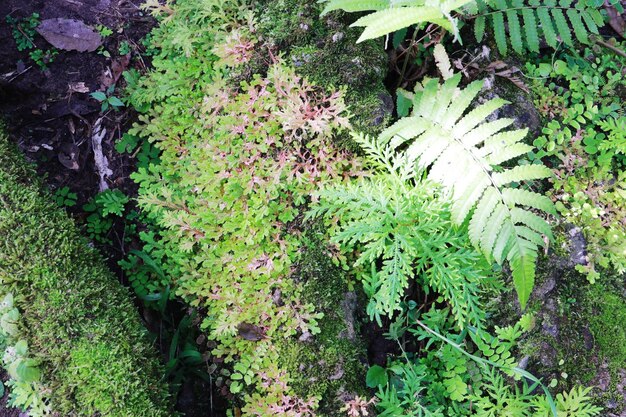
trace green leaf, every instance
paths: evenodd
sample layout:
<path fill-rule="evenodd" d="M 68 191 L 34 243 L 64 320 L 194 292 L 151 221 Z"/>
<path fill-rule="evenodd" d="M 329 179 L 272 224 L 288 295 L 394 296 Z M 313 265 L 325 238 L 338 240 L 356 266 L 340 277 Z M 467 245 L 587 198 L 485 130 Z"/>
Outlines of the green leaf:
<path fill-rule="evenodd" d="M 485 31 L 486 22 L 486 18 L 484 15 L 480 15 L 476 17 L 474 24 L 474 31 L 476 40 L 480 43 L 483 40 Z"/>
<path fill-rule="evenodd" d="M 505 29 L 504 18 L 504 14 L 500 12 L 494 13 L 492 18 L 493 22 L 494 30 L 494 34 L 496 42 L 498 49 L 501 54 L 506 55 L 508 49 Z"/>
<path fill-rule="evenodd" d="M 378 365 L 374 365 L 368 369 L 366 376 L 366 385 L 371 388 L 376 388 L 380 386 L 382 387 L 386 386 L 388 382 L 388 378 L 387 373 L 385 369 Z"/>
<path fill-rule="evenodd" d="M 100 91 L 95 91 L 97 92 L 93 92 L 89 95 L 95 99 L 101 102 L 102 102 L 108 99 L 105 93 Z"/>
<path fill-rule="evenodd" d="M 452 29 L 448 21 L 444 17 L 439 9 L 432 7 L 421 6 L 423 7 L 403 7 L 381 10 L 360 18 L 350 26 L 362 27 L 366 27 L 357 41 L 359 43 L 369 39 L 373 39 L 415 24 L 426 22 L 434 22 L 447 29 Z"/>
<path fill-rule="evenodd" d="M 123 107 L 124 105 L 124 103 L 118 98 L 114 96 L 108 98 L 108 102 L 113 106 L 116 107 Z"/>

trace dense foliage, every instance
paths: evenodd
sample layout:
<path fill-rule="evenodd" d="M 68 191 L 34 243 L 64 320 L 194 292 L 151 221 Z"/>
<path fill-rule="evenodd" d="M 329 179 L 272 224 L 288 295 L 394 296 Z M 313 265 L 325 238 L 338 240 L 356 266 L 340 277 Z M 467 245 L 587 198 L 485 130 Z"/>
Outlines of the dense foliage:
<path fill-rule="evenodd" d="M 119 416 L 171 416 L 168 391 L 160 379 L 162 369 L 128 293 L 107 269 L 103 261 L 81 236 L 72 221 L 33 180 L 34 172 L 2 135 L 0 139 L 0 232 L 3 237 L 0 246 L 0 344 L 3 364 L 9 372 L 12 404 L 29 410 L 30 416 L 57 415 L 91 416 L 96 415 Z"/>
<path fill-rule="evenodd" d="M 169 333 L 166 373 L 177 390 L 188 372 L 203 378 L 230 403 L 229 416 L 303 416 L 546 417 L 594 417 L 603 412 L 589 378 L 569 377 L 562 353 L 546 349 L 560 340 L 559 323 L 584 328 L 584 347 L 597 345 L 614 375 L 623 364 L 624 348 L 610 345 L 623 339 L 623 274 L 626 270 L 625 80 L 623 45 L 601 39 L 609 10 L 622 11 L 619 1 L 527 0 L 261 0 L 149 0 L 141 7 L 159 22 L 144 43 L 153 68 L 143 75 L 133 68 L 123 73 L 127 88 L 124 102 L 108 93 L 92 94 L 106 112 L 128 105 L 138 111 L 138 119 L 114 147 L 136 158 L 136 200 L 116 188 L 99 193 L 83 206 L 84 232 L 98 245 L 111 245 L 110 230 L 121 220 L 134 246 L 119 263 L 146 311 L 163 314 L 170 300 L 185 306 L 178 328 Z M 19 187 L 30 174 L 0 141 L 0 231 L 10 237 L 0 246 L 0 335 L 14 403 L 34 414 L 171 416 L 157 364 L 123 290 L 112 284 L 106 271 L 83 244 L 68 219 L 53 210 L 35 187 Z M 517 108 L 534 99 L 535 126 L 523 126 L 531 117 L 511 117 Z M 65 186 L 54 194 L 59 206 L 74 207 L 78 196 Z M 580 256 L 558 257 L 578 243 L 566 239 L 582 228 Z M 560 299 L 544 301 L 557 285 Z M 569 313 L 577 302 L 585 317 Z M 386 53 L 390 55 L 390 75 L 385 79 Z M 584 359 L 580 342 L 571 352 Z M 38 20 L 22 22 L 32 32 Z M 570 264 L 573 276 L 560 273 Z"/>

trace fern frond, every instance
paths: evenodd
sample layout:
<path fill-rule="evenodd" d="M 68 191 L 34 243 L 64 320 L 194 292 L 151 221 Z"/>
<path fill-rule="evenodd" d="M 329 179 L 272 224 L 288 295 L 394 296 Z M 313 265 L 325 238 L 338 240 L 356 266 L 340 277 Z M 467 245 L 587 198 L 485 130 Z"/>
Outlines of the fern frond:
<path fill-rule="evenodd" d="M 390 4 L 390 0 L 329 0 L 327 3 L 321 15 L 324 15 L 332 11 L 339 10 L 343 10 L 347 12 L 376 11 L 387 8 Z"/>
<path fill-rule="evenodd" d="M 380 320 L 381 316 L 392 316 L 394 312 L 401 309 L 402 298 L 411 280 L 418 278 L 448 301 L 460 328 L 469 324 L 479 326 L 483 311 L 478 301 L 479 283 L 485 273 L 485 265 L 479 252 L 473 250 L 464 233 L 455 227 L 450 219 L 447 203 L 438 198 L 438 187 L 432 182 L 419 180 L 409 181 L 396 175 L 396 171 L 382 167 L 373 180 L 362 180 L 356 183 L 335 185 L 319 193 L 320 200 L 308 213 L 309 217 L 325 216 L 331 223 L 331 241 L 347 252 L 358 251 L 359 255 L 353 267 L 369 272 L 360 275 L 370 301 L 367 310 L 371 317 Z M 355 136 L 369 155 L 377 158 L 388 154 L 387 146 L 363 136 Z"/>
<path fill-rule="evenodd" d="M 589 43 L 589 33 L 598 34 L 598 27 L 604 24 L 597 6 L 588 5 L 584 2 L 574 2 L 570 0 L 562 0 L 557 3 L 555 0 L 548 0 L 543 2 L 535 0 L 492 0 L 486 2 L 484 6 L 477 7 L 478 13 L 474 18 L 474 30 L 476 38 L 479 42 L 483 39 L 486 21 L 491 23 L 497 47 L 501 54 L 505 55 L 509 49 L 509 44 L 514 51 L 521 54 L 527 50 L 535 52 L 539 51 L 540 36 L 544 39 L 549 46 L 556 48 L 559 43 L 557 35 L 566 46 L 573 46 L 572 31 L 578 41 L 585 44 Z"/>
<path fill-rule="evenodd" d="M 410 26 L 425 23 L 434 23 L 454 33 L 458 39 L 457 19 L 451 16 L 453 11 L 461 11 L 464 6 L 471 4 L 473 0 L 413 1 L 369 0 L 328 0 L 322 15 L 335 10 L 343 10 L 349 12 L 370 11 L 374 12 L 357 20 L 352 26 L 363 27 L 365 28 L 357 42 L 373 39 Z"/>
<path fill-rule="evenodd" d="M 430 80 L 416 96 L 415 110 L 412 116 L 402 119 L 381 134 L 382 140 L 393 145 L 397 143 L 396 152 L 408 156 L 404 159 L 416 170 L 428 169 L 428 178 L 442 185 L 452 197 L 452 219 L 459 225 L 469 218 L 469 239 L 487 258 L 502 263 L 507 260 L 513 272 L 514 281 L 521 305 L 525 305 L 534 284 L 534 266 L 539 247 L 545 245 L 543 236 L 551 238 L 550 227 L 544 219 L 531 211 L 531 209 L 553 214 L 555 210 L 549 198 L 523 188 L 517 188 L 518 184 L 551 176 L 551 171 L 543 165 L 521 165 L 501 169 L 500 164 L 510 161 L 534 149 L 521 141 L 527 133 L 527 129 L 501 131 L 513 122 L 509 119 L 484 122 L 490 115 L 505 104 L 505 100 L 493 99 L 468 112 L 468 108 L 479 92 L 481 83 L 473 83 L 453 96 L 445 92 L 458 88 L 459 74 L 441 84 L 436 80 Z M 410 130 L 408 120 L 419 128 Z"/>

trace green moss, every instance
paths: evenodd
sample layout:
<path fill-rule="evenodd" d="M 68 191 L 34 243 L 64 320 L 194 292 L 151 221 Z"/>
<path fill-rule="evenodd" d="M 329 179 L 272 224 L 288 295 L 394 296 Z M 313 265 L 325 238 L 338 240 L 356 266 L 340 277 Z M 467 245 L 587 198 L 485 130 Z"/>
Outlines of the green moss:
<path fill-rule="evenodd" d="M 279 344 L 281 367 L 288 371 L 292 379 L 292 386 L 296 393 L 304 397 L 315 395 L 321 398 L 318 416 L 339 416 L 339 409 L 342 405 L 341 400 L 344 395 L 366 395 L 364 358 L 366 357 L 366 349 L 364 343 L 358 336 L 358 323 L 354 323 L 353 311 L 358 307 L 355 293 L 350 290 L 347 280 L 342 270 L 333 264 L 325 250 L 325 245 L 321 239 L 323 235 L 319 224 L 308 230 L 308 238 L 303 257 L 298 268 L 297 275 L 303 281 L 305 301 L 315 303 L 317 311 L 323 312 L 324 316 L 319 322 L 321 333 L 305 342 L 290 340 L 285 340 Z"/>
<path fill-rule="evenodd" d="M 589 315 L 590 327 L 592 333 L 600 351 L 604 358 L 615 367 L 623 367 L 626 362 L 626 300 L 622 295 L 615 292 L 615 290 L 608 289 L 602 285 L 597 285 L 592 288 L 589 294 L 588 300 L 590 315 Z"/>
<path fill-rule="evenodd" d="M 99 256 L 79 234 L 74 224 L 31 179 L 36 177 L 34 170 L 26 165 L 4 136 L 0 136 L 0 234 L 4 237 L 0 242 L 0 290 L 3 294 L 12 293 L 21 315 L 20 338 L 25 339 L 43 374 L 41 382 L 53 411 L 59 415 L 86 416 L 172 416 L 167 387 L 160 380 L 163 372 L 127 290 L 120 285 Z"/>
<path fill-rule="evenodd" d="M 536 287 L 527 311 L 532 311 L 537 319 L 535 329 L 526 335 L 520 346 L 517 358 L 529 358 L 528 369 L 547 382 L 555 379 L 558 383 L 553 392 L 568 390 L 576 385 L 595 386 L 594 393 L 595 401 L 602 406 L 613 405 L 612 413 L 618 412 L 626 406 L 623 395 L 619 389 L 623 379 L 623 371 L 626 360 L 626 303 L 622 294 L 624 286 L 623 277 L 610 271 L 602 271 L 602 279 L 591 285 L 585 276 L 576 271 L 570 260 L 568 251 L 570 240 L 563 229 L 556 229 L 557 242 L 553 247 L 556 252 L 540 260 L 537 269 Z M 508 295 L 500 301 L 499 313 L 495 317 L 495 322 L 499 325 L 510 323 L 510 316 L 519 316 L 519 309 L 512 296 Z"/>

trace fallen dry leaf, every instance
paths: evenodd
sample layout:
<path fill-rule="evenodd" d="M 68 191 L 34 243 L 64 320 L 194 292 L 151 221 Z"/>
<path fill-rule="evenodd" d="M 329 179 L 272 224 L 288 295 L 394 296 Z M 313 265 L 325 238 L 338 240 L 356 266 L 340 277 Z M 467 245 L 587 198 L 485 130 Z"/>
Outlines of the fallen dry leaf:
<path fill-rule="evenodd" d="M 251 341 L 258 341 L 263 339 L 266 337 L 262 328 L 258 326 L 252 324 L 246 323 L 240 323 L 237 327 L 239 335 L 246 340 Z"/>
<path fill-rule="evenodd" d="M 90 92 L 90 89 L 86 86 L 84 82 L 77 82 L 73 83 L 69 83 L 68 86 L 68 92 L 71 93 L 86 93 Z"/>
<path fill-rule="evenodd" d="M 619 13 L 615 7 L 611 5 L 608 1 L 605 1 L 605 8 L 607 12 L 609 19 L 609 25 L 622 37 L 626 38 L 626 22 L 623 16 Z"/>
<path fill-rule="evenodd" d="M 75 144 L 71 143 L 63 143 L 59 149 L 58 158 L 59 162 L 67 168 L 73 170 L 79 170 L 80 168 L 78 161 L 79 153 L 79 148 Z"/>
<path fill-rule="evenodd" d="M 81 52 L 91 52 L 96 50 L 102 43 L 102 37 L 97 31 L 83 22 L 75 19 L 56 18 L 52 19 L 44 19 L 36 29 L 40 35 L 56 48 L 69 51 L 75 50 Z"/>

